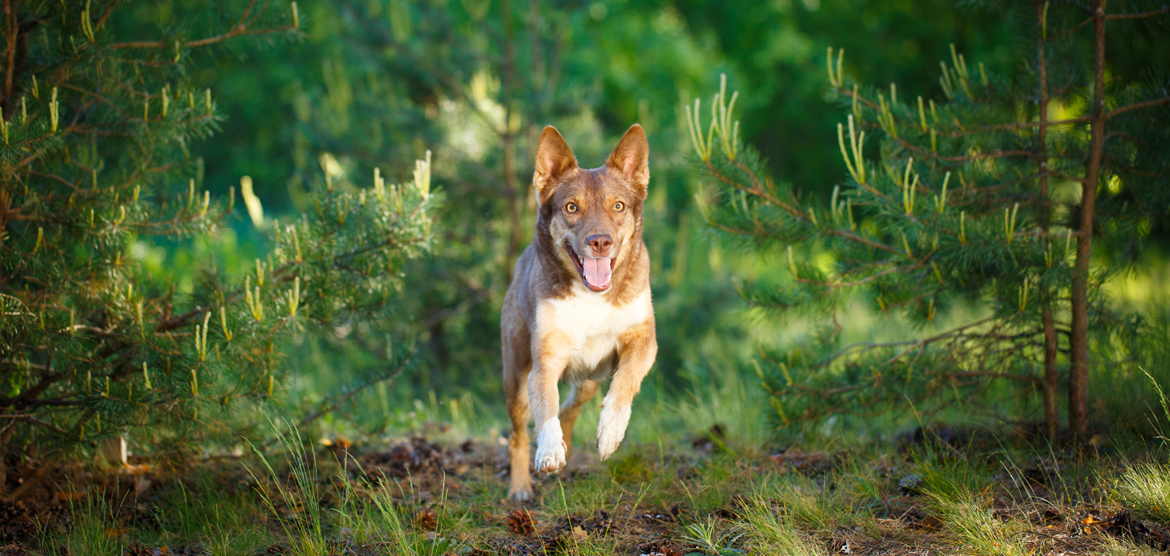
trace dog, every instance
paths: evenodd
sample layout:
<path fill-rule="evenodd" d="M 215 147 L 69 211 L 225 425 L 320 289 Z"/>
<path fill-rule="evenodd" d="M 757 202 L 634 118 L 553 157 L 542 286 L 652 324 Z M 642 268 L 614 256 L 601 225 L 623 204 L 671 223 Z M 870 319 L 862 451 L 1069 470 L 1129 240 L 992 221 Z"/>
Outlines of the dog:
<path fill-rule="evenodd" d="M 537 148 L 533 181 L 538 207 L 534 238 L 519 258 L 501 312 L 503 382 L 512 431 L 509 446 L 511 464 L 510 496 L 517 501 L 531 500 L 533 493 L 529 465 L 528 418 L 534 417 L 537 440 L 535 470 L 547 474 L 562 470 L 570 453 L 572 428 L 584 404 L 594 397 L 602 380 L 613 378 L 603 403 L 596 435 L 601 460 L 609 458 L 622 442 L 631 414 L 632 402 L 655 359 L 657 347 L 649 278 L 650 262 L 643 238 L 643 207 L 649 181 L 648 144 L 644 130 L 637 123 L 627 131 L 602 168 L 582 169 L 560 133 L 552 125 L 543 129 Z M 559 407 L 558 382 L 563 379 L 571 385 L 567 401 Z"/>

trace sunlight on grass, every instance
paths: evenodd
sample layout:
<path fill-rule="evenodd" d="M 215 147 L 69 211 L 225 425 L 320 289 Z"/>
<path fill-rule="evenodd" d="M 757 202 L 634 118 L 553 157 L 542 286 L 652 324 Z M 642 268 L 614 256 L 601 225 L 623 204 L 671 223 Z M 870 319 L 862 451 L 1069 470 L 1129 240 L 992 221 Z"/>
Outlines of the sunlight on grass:
<path fill-rule="evenodd" d="M 950 453 L 942 453 L 943 448 L 936 447 L 928 442 L 918 451 L 912 454 L 912 459 L 916 464 L 916 468 L 922 480 L 922 487 L 935 499 L 951 502 L 965 500 L 970 497 L 971 493 L 980 491 L 984 486 L 991 483 L 990 479 L 985 477 L 964 457 L 958 457 Z"/>
<path fill-rule="evenodd" d="M 598 510 L 612 510 L 624 495 L 623 489 L 610 478 L 602 474 L 591 474 L 576 477 L 571 485 L 567 485 L 558 477 L 556 483 L 548 483 L 543 499 L 545 513 L 558 519 L 574 515 L 583 516 L 592 514 Z"/>
<path fill-rule="evenodd" d="M 835 506 L 828 493 L 818 492 L 814 485 L 810 484 L 799 485 L 793 484 L 787 484 L 780 488 L 776 495 L 779 504 L 783 506 L 788 516 L 795 524 L 822 534 L 830 534 L 837 528 L 838 518 L 842 513 L 840 508 Z"/>
<path fill-rule="evenodd" d="M 1105 536 L 1102 541 L 1100 556 L 1156 556 L 1164 553 L 1158 551 L 1146 546 L 1138 546 L 1124 540 L 1109 536 Z"/>
<path fill-rule="evenodd" d="M 922 480 L 922 489 L 926 497 L 927 506 L 953 537 L 953 541 L 962 552 L 992 556 L 1028 556 L 1033 552 L 1018 541 L 1027 525 L 1015 519 L 1000 521 L 991 510 L 984 494 L 994 481 L 979 470 L 968 459 L 944 444 L 927 443 L 912 456 Z"/>
<path fill-rule="evenodd" d="M 990 556 L 1029 556 L 1033 552 L 1018 542 L 1024 530 L 1022 525 L 1014 521 L 1002 522 L 983 504 L 973 498 L 957 500 L 949 497 L 932 496 L 931 506 L 944 525 L 945 529 L 953 534 L 958 545 L 965 552 Z"/>
<path fill-rule="evenodd" d="M 819 544 L 798 530 L 784 518 L 789 516 L 779 510 L 775 510 L 769 501 L 757 494 L 744 505 L 742 515 L 746 522 L 741 526 L 752 545 L 763 550 L 767 553 L 784 554 L 790 556 L 828 556 L 828 552 Z"/>
<path fill-rule="evenodd" d="M 1142 517 L 1166 524 L 1170 524 L 1170 467 L 1159 464 L 1139 464 L 1128 468 L 1123 472 L 1118 480 L 1115 492 L 1120 502 Z"/>
<path fill-rule="evenodd" d="M 263 504 L 278 522 L 292 546 L 292 553 L 296 556 L 318 556 L 326 553 L 327 549 L 322 511 L 320 504 L 321 495 L 317 472 L 317 463 L 311 444 L 306 445 L 295 425 L 287 423 L 287 431 L 276 423 L 271 424 L 276 439 L 287 458 L 295 487 L 286 485 L 265 456 L 255 445 L 251 446 L 266 470 L 269 486 L 249 467 L 249 472 L 260 485 L 257 489 Z M 293 511 L 292 515 L 287 516 L 276 508 L 278 504 Z"/>

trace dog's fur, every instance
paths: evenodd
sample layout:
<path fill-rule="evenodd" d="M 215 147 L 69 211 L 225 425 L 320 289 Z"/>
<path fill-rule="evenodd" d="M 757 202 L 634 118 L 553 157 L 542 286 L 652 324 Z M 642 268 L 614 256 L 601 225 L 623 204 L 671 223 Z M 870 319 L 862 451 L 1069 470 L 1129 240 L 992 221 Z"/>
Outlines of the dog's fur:
<path fill-rule="evenodd" d="M 537 432 L 536 469 L 545 474 L 564 468 L 571 445 L 571 430 L 583 405 L 594 396 L 602 379 L 613 378 L 603 403 L 596 436 L 601 460 L 609 457 L 623 440 L 633 399 L 655 359 L 657 347 L 649 281 L 649 258 L 642 237 L 642 211 L 649 179 L 647 138 L 641 127 L 635 124 L 627 131 L 603 167 L 582 170 L 561 135 L 552 126 L 544 128 L 538 145 L 533 182 L 539 207 L 534 240 L 520 256 L 503 305 L 501 318 L 504 390 L 512 423 L 510 495 L 521 502 L 532 497 L 527 426 L 531 412 Z M 558 381 L 563 378 L 572 385 L 568 401 L 559 409 Z"/>

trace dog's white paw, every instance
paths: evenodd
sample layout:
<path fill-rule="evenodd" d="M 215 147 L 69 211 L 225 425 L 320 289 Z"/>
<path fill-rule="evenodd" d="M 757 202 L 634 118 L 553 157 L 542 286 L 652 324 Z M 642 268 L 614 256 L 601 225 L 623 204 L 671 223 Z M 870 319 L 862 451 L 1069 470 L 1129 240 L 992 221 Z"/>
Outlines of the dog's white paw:
<path fill-rule="evenodd" d="M 560 471 L 566 464 L 566 446 L 563 439 L 563 434 L 559 419 L 554 417 L 545 422 L 537 438 L 537 448 L 535 456 L 535 466 L 537 471 L 548 474 Z"/>
<path fill-rule="evenodd" d="M 619 408 L 614 408 L 609 404 L 604 404 L 599 419 L 597 432 L 598 452 L 601 460 L 605 460 L 613 454 L 622 442 L 631 414 L 631 407 L 627 406 Z"/>

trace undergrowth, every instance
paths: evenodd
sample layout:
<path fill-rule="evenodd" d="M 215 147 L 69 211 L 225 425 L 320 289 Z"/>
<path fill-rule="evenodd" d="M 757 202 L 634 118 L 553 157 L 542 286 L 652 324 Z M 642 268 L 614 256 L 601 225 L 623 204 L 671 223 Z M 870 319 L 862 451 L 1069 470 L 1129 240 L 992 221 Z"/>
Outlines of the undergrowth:
<path fill-rule="evenodd" d="M 652 438 L 636 432 L 610 461 L 598 462 L 589 441 L 576 444 L 574 462 L 562 474 L 536 478 L 536 500 L 524 508 L 506 498 L 506 448 L 493 435 L 436 447 L 417 439 L 396 444 L 372 438 L 359 445 L 311 442 L 290 423 L 274 424 L 271 449 L 256 445 L 251 457 L 182 474 L 155 470 L 156 488 L 140 500 L 85 484 L 70 499 L 69 520 L 40 522 L 40 537 L 24 543 L 32 554 L 113 554 L 190 547 L 211 555 L 271 552 L 309 556 L 344 553 L 362 556 L 476 554 L 582 555 L 653 554 L 724 556 L 746 554 L 821 556 L 840 553 L 909 554 L 925 549 L 932 553 L 1022 556 L 1039 553 L 1090 554 L 1144 554 L 1150 538 L 1108 528 L 1112 516 L 1131 511 L 1156 532 L 1167 524 L 1168 472 L 1148 443 L 1048 446 L 982 432 L 948 442 L 928 436 L 891 442 L 806 441 L 802 446 L 780 447 L 721 424 L 734 423 L 733 408 L 748 403 L 743 389 L 725 388 L 691 400 L 685 424 Z M 579 427 L 589 431 L 588 414 Z"/>

